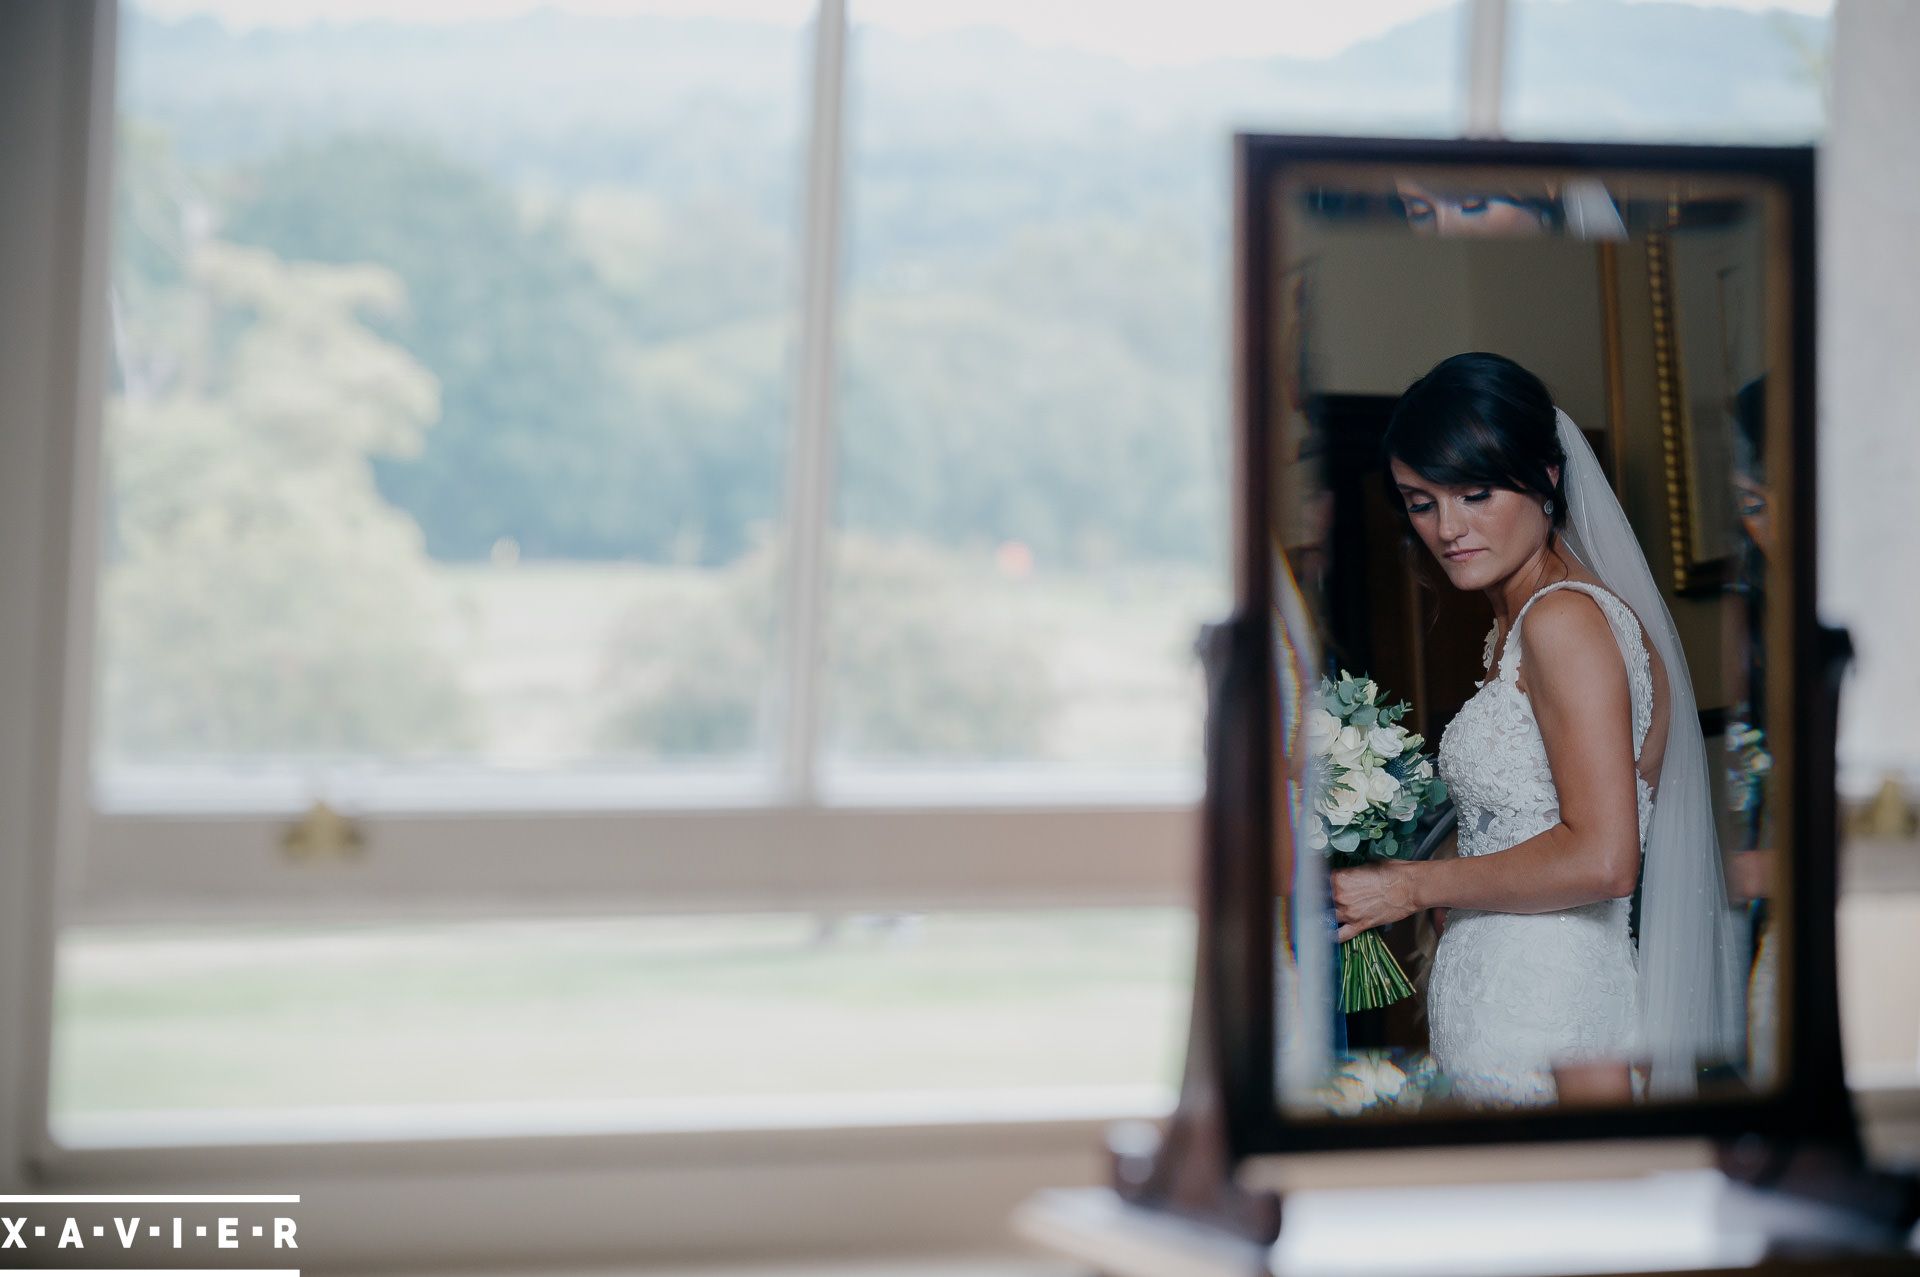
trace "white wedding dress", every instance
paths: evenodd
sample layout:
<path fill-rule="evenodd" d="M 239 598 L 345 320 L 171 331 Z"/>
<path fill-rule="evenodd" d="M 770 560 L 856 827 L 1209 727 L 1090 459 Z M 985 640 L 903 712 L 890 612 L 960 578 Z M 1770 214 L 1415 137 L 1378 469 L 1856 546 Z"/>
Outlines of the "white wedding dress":
<path fill-rule="evenodd" d="M 1451 1080 L 1455 1097 L 1483 1105 L 1516 1106 L 1554 1103 L 1553 1064 L 1626 1059 L 1638 1052 L 1639 997 L 1635 947 L 1629 932 L 1629 897 L 1549 913 L 1521 914 L 1454 908 L 1449 911 L 1429 977 L 1428 1014 L 1435 1063 Z M 1494 855 L 1554 826 L 1561 816 L 1545 747 L 1527 695 L 1518 688 L 1520 627 L 1533 601 L 1558 588 L 1577 588 L 1594 598 L 1607 615 L 1625 662 L 1630 684 L 1634 759 L 1638 762 L 1654 713 L 1651 662 L 1633 609 L 1613 593 L 1585 582 L 1566 580 L 1547 585 L 1523 604 L 1510 629 L 1499 667 L 1444 729 L 1438 751 L 1438 771 L 1457 807 L 1460 856 Z M 1653 804 L 1653 790 L 1636 769 L 1640 846 L 1644 856 Z M 1492 670 L 1496 627 L 1489 635 L 1483 664 Z"/>

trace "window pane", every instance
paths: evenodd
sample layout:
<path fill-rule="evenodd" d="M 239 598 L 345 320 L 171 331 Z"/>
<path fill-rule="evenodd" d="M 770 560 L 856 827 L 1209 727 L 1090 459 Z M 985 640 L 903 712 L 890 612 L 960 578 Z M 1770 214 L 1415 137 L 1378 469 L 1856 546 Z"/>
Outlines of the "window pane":
<path fill-rule="evenodd" d="M 1782 143 L 1810 143 L 1822 133 L 1832 0 L 1696 0 L 1692 3 L 1640 3 L 1624 0 L 1521 0 L 1512 7 L 1505 126 L 1512 136 Z"/>
<path fill-rule="evenodd" d="M 872 776 L 871 764 L 1051 763 L 1081 769 L 1130 768 L 1190 776 L 1197 771 L 1201 689 L 1189 655 L 1198 625 L 1226 610 L 1226 391 L 1229 137 L 1233 127 L 1444 134 L 1456 128 L 1461 10 L 1439 3 L 1244 6 L 855 0 L 849 86 L 848 270 L 841 327 L 839 511 L 829 687 L 829 758 Z"/>
<path fill-rule="evenodd" d="M 501 1119 L 567 1116 L 563 1103 L 587 1104 L 569 1119 L 609 1125 L 724 1113 L 727 1105 L 789 1103 L 795 1113 L 915 1092 L 930 1109 L 1041 1090 L 1062 1103 L 1126 1087 L 1145 1095 L 1177 1081 L 1191 967 L 1191 924 L 1184 910 L 1139 909 L 987 914 L 667 917 L 345 927 L 83 928 L 68 932 L 61 951 L 52 1112 L 57 1138 L 89 1143 L 137 1135 L 235 1133 L 370 1105 L 369 1126 L 465 1121 L 447 1106 L 482 1106 Z"/>
<path fill-rule="evenodd" d="M 717 762 L 738 767 L 761 751 L 773 621 L 775 529 L 781 513 L 808 3 L 764 0 L 701 16 L 670 0 L 571 9 L 488 5 L 481 20 L 429 0 L 382 3 L 377 21 L 329 22 L 327 6 L 166 0 L 129 7 L 123 34 L 114 290 L 116 366 L 109 404 L 96 763 L 105 787 L 276 770 L 325 775 L 330 764 L 441 764 L 546 769 Z"/>

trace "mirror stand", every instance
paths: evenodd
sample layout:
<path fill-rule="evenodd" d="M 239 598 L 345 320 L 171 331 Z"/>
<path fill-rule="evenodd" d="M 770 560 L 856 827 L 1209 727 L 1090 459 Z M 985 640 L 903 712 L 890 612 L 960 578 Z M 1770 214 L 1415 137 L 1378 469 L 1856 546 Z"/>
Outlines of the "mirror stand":
<path fill-rule="evenodd" d="M 1799 1068 L 1814 1081 L 1805 1093 L 1820 1097 L 1817 1107 L 1799 1113 L 1793 1131 L 1742 1135 L 1720 1140 L 1717 1151 L 1717 1167 L 1728 1179 L 1756 1191 L 1837 1210 L 1869 1226 L 1884 1229 L 1892 1241 L 1904 1237 L 1920 1220 L 1920 1173 L 1911 1168 L 1885 1169 L 1870 1166 L 1845 1078 L 1837 981 L 1796 990 L 1796 1013 L 1802 1021 Z M 1826 846 L 1825 855 L 1812 857 L 1815 873 L 1802 875 L 1795 889 L 1808 899 L 1806 934 L 1798 942 L 1826 956 L 1822 970 L 1834 971 L 1837 939 L 1839 811 L 1833 785 L 1815 786 L 1808 813 L 1809 826 Z M 1854 654 L 1848 630 L 1817 623 L 1812 642 L 1814 673 L 1808 692 L 1817 699 L 1808 720 L 1814 730 L 1807 744 L 1813 758 L 1835 758 L 1844 676 Z"/>
<path fill-rule="evenodd" d="M 1256 1100 L 1245 1080 L 1228 1076 L 1236 1061 L 1247 1059 L 1227 1018 L 1238 1002 L 1233 992 L 1257 987 L 1269 958 L 1248 932 L 1245 900 L 1264 888 L 1253 871 L 1254 838 L 1247 824 L 1254 804 L 1252 760 L 1258 757 L 1257 719 L 1266 700 L 1252 683 L 1260 670 L 1253 646 L 1265 640 L 1261 626 L 1242 615 L 1204 627 L 1196 644 L 1207 684 L 1206 781 L 1196 881 L 1196 962 L 1184 1073 L 1176 1108 L 1161 1127 L 1144 1122 L 1118 1123 L 1107 1136 L 1113 1192 L 1133 1210 L 1160 1213 L 1216 1234 L 1226 1246 L 1241 1243 L 1263 1255 L 1280 1233 L 1279 1194 L 1240 1186 L 1233 1175 L 1240 1156 L 1232 1136 L 1236 1110 Z"/>

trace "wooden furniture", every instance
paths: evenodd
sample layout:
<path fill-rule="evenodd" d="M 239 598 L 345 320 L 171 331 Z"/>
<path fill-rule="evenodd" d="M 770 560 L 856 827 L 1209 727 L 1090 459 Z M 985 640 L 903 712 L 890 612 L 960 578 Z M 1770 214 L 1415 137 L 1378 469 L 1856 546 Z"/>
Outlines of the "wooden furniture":
<path fill-rule="evenodd" d="M 1631 1178 L 1433 1185 L 1428 1187 L 1295 1189 L 1287 1194 L 1287 1226 L 1271 1248 L 1233 1239 L 1162 1212 L 1132 1208 L 1108 1189 L 1051 1190 L 1022 1205 L 1014 1228 L 1027 1242 L 1107 1277 L 1559 1277 L 1564 1274 L 1767 1274 L 1846 1277 L 1920 1272 L 1920 1251 L 1890 1243 L 1849 1212 L 1828 1210 L 1743 1186 L 1711 1168 L 1651 1172 Z"/>
<path fill-rule="evenodd" d="M 1272 1273 L 1851 1272 L 1920 1271 L 1906 1240 L 1920 1212 L 1915 1178 L 1866 1165 L 1841 1060 L 1835 955 L 1837 809 L 1833 765 L 1840 681 L 1851 655 L 1847 636 L 1816 619 L 1812 153 L 1804 150 L 1241 136 L 1237 153 L 1234 556 L 1237 610 L 1202 636 L 1208 690 L 1207 783 L 1194 888 L 1198 946 L 1186 1068 L 1175 1111 L 1161 1125 L 1127 1124 L 1110 1133 L 1111 1189 L 1040 1194 L 1017 1215 L 1021 1235 L 1115 1277 Z M 1365 646 L 1371 581 L 1312 582 L 1277 600 L 1276 546 L 1365 519 L 1364 506 L 1289 480 L 1279 441 L 1293 429 L 1303 457 L 1335 451 L 1324 430 L 1298 424 L 1313 399 L 1300 349 L 1314 295 L 1311 262 L 1289 248 L 1281 210 L 1306 191 L 1343 217 L 1368 215 L 1369 195 L 1402 170 L 1506 191 L 1615 183 L 1671 195 L 1638 203 L 1641 218 L 1680 206 L 1687 192 L 1736 190 L 1763 212 L 1768 396 L 1767 458 L 1778 538 L 1766 568 L 1766 721 L 1776 736 L 1777 858 L 1785 867 L 1772 904 L 1785 937 L 1785 1062 L 1776 1085 L 1732 1088 L 1689 1103 L 1338 1121 L 1303 1117 L 1276 1102 L 1275 901 L 1285 863 L 1276 776 L 1285 777 L 1275 713 L 1283 675 L 1272 617 L 1303 597 L 1323 601 L 1333 645 Z M 1476 1155 L 1494 1160 L 1469 1184 L 1456 1167 Z M 1300 559 L 1323 567 L 1339 558 L 1323 544 Z M 1354 1173 L 1354 1158 L 1376 1157 L 1375 1173 Z M 1430 1159 L 1409 1179 L 1404 1158 Z M 1618 410 L 1618 366 L 1607 391 Z"/>

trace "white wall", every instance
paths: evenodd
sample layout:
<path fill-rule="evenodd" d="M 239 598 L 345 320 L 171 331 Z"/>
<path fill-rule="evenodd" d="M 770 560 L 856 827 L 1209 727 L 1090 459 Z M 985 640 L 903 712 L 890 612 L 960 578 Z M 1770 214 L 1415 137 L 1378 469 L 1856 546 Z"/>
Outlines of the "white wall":
<path fill-rule="evenodd" d="M 1877 783 L 1882 769 L 1899 766 L 1912 786 L 1920 782 L 1920 663 L 1913 654 L 1920 627 L 1920 129 L 1920 5 L 1903 0 L 1841 0 L 1836 10 L 1829 128 L 1821 160 L 1820 429 L 1821 605 L 1827 620 L 1850 627 L 1860 659 L 1843 704 L 1840 744 L 1844 787 L 1856 792 Z"/>
<path fill-rule="evenodd" d="M 1303 250 L 1312 256 L 1311 349 L 1317 391 L 1396 395 L 1440 360 L 1463 351 L 1488 349 L 1514 358 L 1539 375 L 1574 418 L 1598 429 L 1606 418 L 1602 319 L 1596 246 L 1567 239 L 1516 240 L 1432 239 L 1390 230 L 1302 227 Z"/>

